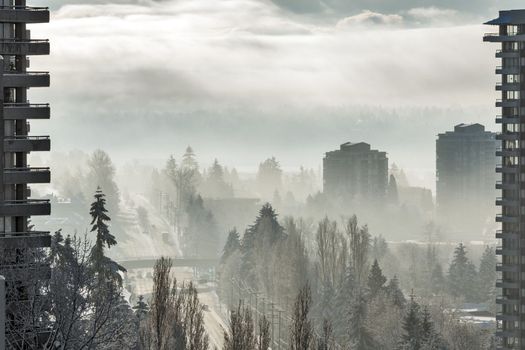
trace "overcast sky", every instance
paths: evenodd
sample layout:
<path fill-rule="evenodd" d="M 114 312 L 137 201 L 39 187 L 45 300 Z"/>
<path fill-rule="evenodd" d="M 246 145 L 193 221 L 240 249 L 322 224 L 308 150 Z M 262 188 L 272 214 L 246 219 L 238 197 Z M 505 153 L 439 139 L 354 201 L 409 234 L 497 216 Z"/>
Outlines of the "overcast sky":
<path fill-rule="evenodd" d="M 347 141 L 368 141 L 376 148 L 387 151 L 391 160 L 412 171 L 413 176 L 426 175 L 419 182 L 430 186 L 435 160 L 434 149 L 435 135 L 461 122 L 481 122 L 494 129 L 495 46 L 482 42 L 483 33 L 492 29 L 479 23 L 497 16 L 497 7 L 512 8 L 518 1 L 481 0 L 477 1 L 305 0 L 228 0 L 124 1 L 116 0 L 110 3 L 106 1 L 54 1 L 51 24 L 31 26 L 33 38 L 51 38 L 52 56 L 32 58 L 32 69 L 52 71 L 52 88 L 46 91 L 32 90 L 32 102 L 51 101 L 53 110 L 53 121 L 33 124 L 33 132 L 52 134 L 54 150 L 105 148 L 119 162 L 134 158 L 160 159 L 171 153 L 181 153 L 189 143 L 205 163 L 216 157 L 227 165 L 250 169 L 269 156 L 275 155 L 287 169 L 303 165 L 318 168 L 324 153 Z"/>

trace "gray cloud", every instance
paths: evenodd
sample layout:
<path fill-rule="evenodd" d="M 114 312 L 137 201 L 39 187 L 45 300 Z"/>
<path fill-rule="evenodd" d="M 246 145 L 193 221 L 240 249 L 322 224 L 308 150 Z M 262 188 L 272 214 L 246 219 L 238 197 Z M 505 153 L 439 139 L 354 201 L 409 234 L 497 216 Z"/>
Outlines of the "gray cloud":
<path fill-rule="evenodd" d="M 216 0 L 202 1 L 179 0 L 154 4 L 68 5 L 55 12 L 50 25 L 34 25 L 32 30 L 35 37 L 49 37 L 52 41 L 52 56 L 32 59 L 32 70 L 52 70 L 52 88 L 47 91 L 31 90 L 31 101 L 52 101 L 53 117 L 51 123 L 34 123 L 32 130 L 36 133 L 50 133 L 54 136 L 53 147 L 59 151 L 75 147 L 86 149 L 105 148 L 115 154 L 129 154 L 160 158 L 191 143 L 206 157 L 229 157 L 226 162 L 254 162 L 274 153 L 289 165 L 321 161 L 322 152 L 348 140 L 367 140 L 390 152 L 396 162 L 409 167 L 422 166 L 432 168 L 433 135 L 456 122 L 492 120 L 494 48 L 480 40 L 484 29 L 481 25 L 453 26 L 442 28 L 411 28 L 384 25 L 399 22 L 399 16 L 367 12 L 352 16 L 337 25 L 291 14 L 270 3 L 254 0 Z M 442 13 L 432 8 L 413 10 L 404 14 L 402 18 L 439 18 Z M 415 144 L 422 155 L 407 155 L 403 149 L 414 149 Z M 375 30 L 362 28 L 371 21 Z M 427 106 L 441 106 L 430 111 Z M 398 142 L 405 139 L 411 146 Z"/>

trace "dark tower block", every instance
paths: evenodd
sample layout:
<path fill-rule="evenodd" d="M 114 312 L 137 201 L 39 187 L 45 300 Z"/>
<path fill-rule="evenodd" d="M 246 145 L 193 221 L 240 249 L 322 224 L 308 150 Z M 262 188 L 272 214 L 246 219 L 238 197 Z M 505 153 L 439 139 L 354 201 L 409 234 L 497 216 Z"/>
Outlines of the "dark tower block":
<path fill-rule="evenodd" d="M 496 90 L 501 91 L 501 99 L 497 99 L 496 106 L 502 110 L 496 120 L 501 126 L 501 132 L 497 137 L 502 149 L 498 154 L 501 164 L 496 168 L 501 180 L 496 187 L 501 190 L 501 198 L 496 201 L 501 208 L 501 213 L 496 219 L 501 225 L 501 230 L 497 232 L 497 238 L 501 239 L 501 246 L 496 249 L 502 262 L 496 267 L 500 277 L 496 284 L 499 289 L 497 300 L 500 310 L 497 315 L 497 325 L 498 349 L 525 349 L 525 99 L 524 77 L 525 67 L 525 10 L 514 10 L 510 11 L 500 11 L 499 17 L 485 24 L 497 26 L 498 32 L 485 35 L 484 41 L 500 43 L 500 47 L 496 52 L 496 57 L 501 58 L 501 66 L 496 68 L 496 74 L 501 75 L 501 82 L 497 84 Z"/>
<path fill-rule="evenodd" d="M 47 8 L 28 6 L 25 0 L 0 0 L 0 83 L 3 92 L 0 113 L 0 133 L 1 137 L 0 150 L 3 165 L 0 169 L 1 194 L 0 213 L 0 275 L 5 275 L 7 287 L 7 316 L 6 335 L 9 348 L 19 349 L 40 348 L 39 343 L 45 335 L 45 331 L 42 327 L 45 301 L 42 285 L 50 276 L 50 268 L 43 262 L 44 250 L 50 246 L 50 236 L 48 232 L 35 231 L 29 222 L 32 215 L 50 215 L 50 201 L 32 199 L 29 185 L 33 183 L 50 183 L 50 172 L 48 168 L 32 168 L 28 162 L 29 152 L 50 151 L 50 141 L 48 136 L 30 136 L 30 120 L 35 119 L 49 119 L 50 113 L 48 104 L 30 104 L 28 93 L 29 88 L 49 87 L 50 81 L 49 72 L 30 71 L 30 55 L 49 55 L 49 40 L 32 39 L 28 24 L 49 22 L 49 12 Z"/>

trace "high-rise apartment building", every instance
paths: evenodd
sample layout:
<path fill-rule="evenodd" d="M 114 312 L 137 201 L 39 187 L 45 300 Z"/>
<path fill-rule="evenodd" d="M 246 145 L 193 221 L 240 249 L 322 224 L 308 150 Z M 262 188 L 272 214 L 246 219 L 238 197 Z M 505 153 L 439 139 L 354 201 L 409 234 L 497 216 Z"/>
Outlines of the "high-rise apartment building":
<path fill-rule="evenodd" d="M 487 220 L 494 220 L 495 211 L 494 206 L 496 174 L 494 170 L 496 165 L 496 153 L 497 147 L 496 134 L 485 130 L 484 126 L 480 124 L 459 124 L 454 127 L 454 131 L 449 131 L 439 134 L 436 143 L 436 195 L 438 219 L 463 232 L 467 230 L 478 235 L 480 230 L 486 225 Z"/>
<path fill-rule="evenodd" d="M 0 84 L 3 92 L 0 113 L 1 122 L 0 138 L 0 153 L 3 165 L 0 169 L 1 196 L 0 211 L 0 275 L 5 276 L 7 285 L 7 334 L 8 348 L 20 349 L 33 348 L 40 348 L 38 337 L 44 333 L 38 328 L 39 316 L 38 305 L 43 305 L 39 281 L 49 278 L 50 269 L 42 263 L 42 248 L 50 247 L 50 236 L 48 232 L 35 231 L 30 223 L 30 217 L 36 215 L 50 215 L 50 201 L 31 199 L 30 183 L 50 183 L 50 172 L 48 168 L 33 168 L 28 162 L 28 154 L 33 151 L 50 151 L 50 141 L 48 136 L 30 136 L 30 119 L 47 119 L 51 116 L 48 104 L 34 104 L 29 102 L 28 95 L 29 88 L 48 87 L 50 83 L 49 73 L 30 71 L 30 55 L 49 55 L 49 41 L 32 39 L 28 24 L 49 22 L 49 9 L 28 6 L 25 0 L 0 0 Z M 24 312 L 32 313 L 33 318 L 23 319 L 19 315 Z"/>
<path fill-rule="evenodd" d="M 501 191 L 501 197 L 496 202 L 502 209 L 496 220 L 501 224 L 501 229 L 496 235 L 501 241 L 501 246 L 497 248 L 497 254 L 501 256 L 501 262 L 497 266 L 497 271 L 501 275 L 497 282 L 499 293 L 497 299 L 500 309 L 496 317 L 497 325 L 498 349 L 525 349 L 525 101 L 524 97 L 525 49 L 525 10 L 500 11 L 499 17 L 486 23 L 497 26 L 498 32 L 484 35 L 484 41 L 500 43 L 500 47 L 496 52 L 496 57 L 501 58 L 501 66 L 496 67 L 496 74 L 501 75 L 501 82 L 496 85 L 496 90 L 501 91 L 501 99 L 497 99 L 496 106 L 502 110 L 496 120 L 501 126 L 501 132 L 497 137 L 502 147 L 498 154 L 502 162 L 496 169 L 501 175 L 501 181 L 496 185 Z"/>
<path fill-rule="evenodd" d="M 323 173 L 324 193 L 332 197 L 339 197 L 346 200 L 359 199 L 374 201 L 385 199 L 388 181 L 388 159 L 385 152 L 371 149 L 370 145 L 364 142 L 356 143 L 352 143 L 348 142 L 341 145 L 339 150 L 327 152 L 323 160 Z"/>

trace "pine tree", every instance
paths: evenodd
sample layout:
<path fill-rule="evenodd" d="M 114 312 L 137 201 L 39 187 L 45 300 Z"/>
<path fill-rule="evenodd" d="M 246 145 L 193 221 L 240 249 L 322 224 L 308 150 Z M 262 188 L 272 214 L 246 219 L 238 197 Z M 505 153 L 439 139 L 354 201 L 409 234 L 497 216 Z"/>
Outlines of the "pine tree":
<path fill-rule="evenodd" d="M 495 289 L 496 271 L 494 267 L 497 263 L 497 259 L 495 253 L 494 247 L 487 246 L 485 249 L 480 261 L 479 274 L 479 289 L 482 293 L 481 297 L 482 301 L 486 301 L 493 300 L 495 296 Z"/>
<path fill-rule="evenodd" d="M 388 201 L 392 204 L 396 204 L 396 206 L 399 202 L 398 189 L 397 182 L 395 177 L 392 173 L 389 178 L 389 180 L 387 192 Z"/>
<path fill-rule="evenodd" d="M 134 311 L 135 309 L 135 314 L 139 322 L 148 314 L 149 308 L 147 304 L 144 300 L 144 299 L 143 295 L 139 295 L 138 300 L 136 304 L 133 308 Z"/>
<path fill-rule="evenodd" d="M 387 280 L 387 278 L 382 274 L 382 270 L 379 266 L 377 259 L 375 259 L 369 273 L 368 280 L 368 286 L 370 294 L 372 298 L 376 296 L 382 289 Z"/>
<path fill-rule="evenodd" d="M 453 260 L 449 268 L 449 288 L 452 295 L 456 297 L 464 297 L 468 301 L 472 301 L 476 300 L 478 292 L 477 287 L 477 275 L 475 266 L 467 257 L 466 247 L 461 242 L 455 249 Z"/>
<path fill-rule="evenodd" d="M 198 164 L 196 160 L 195 154 L 191 146 L 188 146 L 183 156 L 182 163 L 181 161 L 181 166 L 190 169 L 197 171 L 198 169 Z"/>
<path fill-rule="evenodd" d="M 270 204 L 266 203 L 260 210 L 255 222 L 245 232 L 242 242 L 242 253 L 241 276 L 250 286 L 256 286 L 257 280 L 255 267 L 255 249 L 257 244 L 266 246 L 264 248 L 269 248 L 278 241 L 282 240 L 285 236 L 284 230 L 277 220 L 277 214 Z"/>
<path fill-rule="evenodd" d="M 367 301 L 363 293 L 359 291 L 357 291 L 352 302 L 349 318 L 349 324 L 348 343 L 352 346 L 351 349 L 362 350 L 373 350 L 377 349 L 376 342 L 373 337 L 371 331 L 368 329 L 366 321 L 368 316 Z"/>
<path fill-rule="evenodd" d="M 98 275 L 99 281 L 102 282 L 104 278 L 115 278 L 120 284 L 122 281 L 118 271 L 125 271 L 125 269 L 112 260 L 105 256 L 105 249 L 117 244 L 115 237 L 109 231 L 108 222 L 111 220 L 105 207 L 106 203 L 105 196 L 99 187 L 94 195 L 95 201 L 91 204 L 90 213 L 92 218 L 91 225 L 92 225 L 91 232 L 96 232 L 96 237 L 95 244 L 92 249 L 92 253 L 91 257 L 94 269 L 94 270 Z"/>
<path fill-rule="evenodd" d="M 223 249 L 223 253 L 221 258 L 221 262 L 225 262 L 233 253 L 239 250 L 241 246 L 240 241 L 240 237 L 238 232 L 236 228 L 234 227 L 229 233 L 227 239 L 227 240 Z"/>
<path fill-rule="evenodd" d="M 405 297 L 399 286 L 399 281 L 396 275 L 389 281 L 389 283 L 386 288 L 386 291 L 389 298 L 391 302 L 395 305 L 400 308 L 404 308 L 406 301 Z"/>
<path fill-rule="evenodd" d="M 410 301 L 404 318 L 402 327 L 404 333 L 403 333 L 400 345 L 400 349 L 407 350 L 419 350 L 421 346 L 422 342 L 422 325 L 420 315 L 420 307 L 418 303 L 414 300 L 414 295 L 411 295 Z"/>

